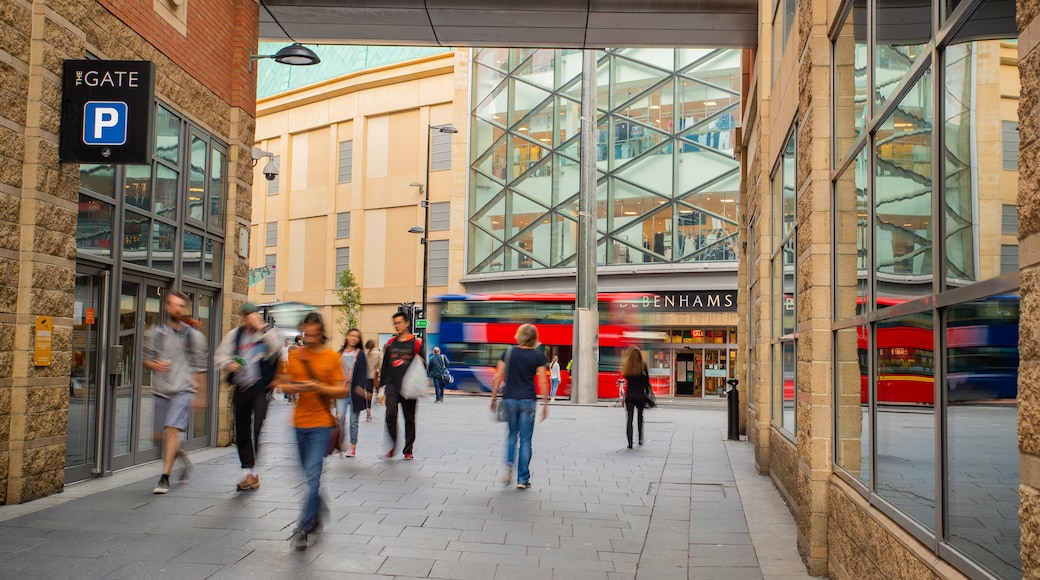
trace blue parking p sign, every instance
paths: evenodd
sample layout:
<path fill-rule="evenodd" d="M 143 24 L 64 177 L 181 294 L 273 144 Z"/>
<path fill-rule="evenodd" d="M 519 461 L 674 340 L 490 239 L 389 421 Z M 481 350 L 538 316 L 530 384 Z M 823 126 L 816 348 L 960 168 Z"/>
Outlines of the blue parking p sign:
<path fill-rule="evenodd" d="M 90 145 L 103 145 L 116 146 L 125 144 L 127 137 L 127 116 L 128 108 L 126 102 L 112 101 L 91 101 L 84 104 L 83 127 L 83 143 Z"/>

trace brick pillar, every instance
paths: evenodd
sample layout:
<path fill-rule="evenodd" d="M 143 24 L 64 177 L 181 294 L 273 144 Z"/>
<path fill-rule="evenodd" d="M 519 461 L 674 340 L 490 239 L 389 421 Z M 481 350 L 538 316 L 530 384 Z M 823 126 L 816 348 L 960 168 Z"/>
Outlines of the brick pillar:
<path fill-rule="evenodd" d="M 1021 552 L 1024 578 L 1040 579 L 1040 172 L 1036 161 L 1040 155 L 1040 56 L 1040 3 L 1036 0 L 1019 0 L 1017 6 L 1019 33 L 1019 68 L 1021 87 L 1019 106 L 1019 129 L 1020 133 L 1018 202 L 1021 281 L 1019 397 L 1018 434 L 1020 453 L 1020 498 Z"/>

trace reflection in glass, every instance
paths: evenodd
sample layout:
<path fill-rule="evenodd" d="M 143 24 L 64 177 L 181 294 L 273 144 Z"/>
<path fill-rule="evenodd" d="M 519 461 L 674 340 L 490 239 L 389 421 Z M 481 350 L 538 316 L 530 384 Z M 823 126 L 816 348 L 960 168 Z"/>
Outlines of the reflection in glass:
<path fill-rule="evenodd" d="M 944 86 L 945 114 L 943 129 L 946 148 L 944 158 L 946 249 L 945 275 L 948 286 L 962 286 L 1002 275 L 1002 257 L 1008 253 L 1006 246 L 1017 246 L 1018 225 L 1002 215 L 1002 206 L 1015 206 L 1017 194 L 1017 75 L 1003 73 L 1002 68 L 1014 69 L 1004 63 L 1016 58 L 1016 45 L 1002 41 L 984 41 L 950 45 L 945 52 L 946 81 Z M 999 112 L 994 115 L 978 114 L 983 110 Z M 982 219 L 988 215 L 1005 219 Z"/>
<path fill-rule="evenodd" d="M 123 262 L 146 266 L 148 261 L 149 238 L 151 231 L 151 219 L 127 209 L 125 215 L 123 250 Z"/>
<path fill-rule="evenodd" d="M 93 463 L 96 458 L 96 445 L 97 397 L 100 384 L 98 367 L 100 344 L 100 329 L 104 320 L 101 297 L 103 277 L 77 274 L 75 284 L 75 298 L 72 337 L 71 366 L 69 392 L 68 423 L 65 468 Z"/>
<path fill-rule="evenodd" d="M 155 406 L 152 388 L 154 381 L 154 373 L 142 366 L 142 382 L 139 396 L 138 419 L 138 451 L 148 450 L 157 447 L 157 442 L 154 436 L 155 428 L 154 410 Z M 144 300 L 144 325 L 146 330 L 155 328 L 161 321 L 160 312 L 162 296 L 161 290 L 158 286 L 147 285 Z"/>
<path fill-rule="evenodd" d="M 875 8 L 875 32 L 876 36 L 874 70 L 875 102 L 879 105 L 885 102 L 905 77 L 914 62 L 925 50 L 931 36 L 932 16 L 930 0 L 877 0 Z"/>
<path fill-rule="evenodd" d="M 156 107 L 156 158 L 167 161 L 171 165 L 177 166 L 179 162 L 181 122 L 179 118 L 166 108 L 160 105 Z"/>
<path fill-rule="evenodd" d="M 152 226 L 151 249 L 151 267 L 173 273 L 176 255 L 175 252 L 176 230 L 174 226 L 155 220 Z"/>
<path fill-rule="evenodd" d="M 95 164 L 80 164 L 80 188 L 108 197 L 114 197 L 115 193 L 115 166 L 108 164 L 101 165 Z"/>
<path fill-rule="evenodd" d="M 206 154 L 207 144 L 205 140 L 196 135 L 192 135 L 191 142 L 188 194 L 188 218 L 193 220 L 200 221 L 204 219 L 203 212 L 204 208 L 202 200 L 205 193 L 206 179 L 205 175 L 206 169 Z"/>
<path fill-rule="evenodd" d="M 782 223 L 781 236 L 787 236 L 795 226 L 796 220 L 796 186 L 795 141 L 793 137 L 788 142 L 782 158 L 782 204 L 781 209 Z"/>
<path fill-rule="evenodd" d="M 214 148 L 211 152 L 209 198 L 209 229 L 223 230 L 225 226 L 224 221 L 224 213 L 226 189 L 226 153 Z"/>
<path fill-rule="evenodd" d="M 156 167 L 154 213 L 167 220 L 174 221 L 178 219 L 177 210 L 178 176 L 177 172 L 159 163 Z"/>
<path fill-rule="evenodd" d="M 115 216 L 115 209 L 113 205 L 80 194 L 79 199 L 79 207 L 77 217 L 76 243 L 79 254 L 84 255 L 111 258 L 112 248 L 113 224 Z"/>
<path fill-rule="evenodd" d="M 866 325 L 839 330 L 835 335 L 835 351 L 836 355 L 835 420 L 836 435 L 835 454 L 836 463 L 865 484 L 869 484 L 869 400 L 867 354 L 869 350 L 867 341 L 868 331 Z"/>
<path fill-rule="evenodd" d="M 117 456 L 129 453 L 131 449 L 131 437 L 133 416 L 131 411 L 134 396 L 136 363 L 136 337 L 138 330 L 138 322 L 137 317 L 139 284 L 131 282 L 123 282 L 120 298 L 119 333 L 119 343 L 123 348 L 122 373 L 115 388 L 115 414 L 112 437 L 113 453 Z M 147 384 L 152 384 L 149 377 Z"/>
<path fill-rule="evenodd" d="M 782 295 L 782 323 L 781 334 L 788 335 L 795 333 L 796 317 L 796 290 L 798 282 L 796 276 L 796 252 L 795 239 L 791 238 L 785 245 L 782 251 L 783 268 Z"/>
<path fill-rule="evenodd" d="M 951 544 L 998 577 L 1009 578 L 1021 576 L 1019 508 L 1019 454 L 1016 434 L 1019 354 L 1019 295 L 1011 294 L 951 307 L 947 311 L 947 405 L 945 420 L 947 435 L 947 479 L 948 493 L 947 538 Z"/>
<path fill-rule="evenodd" d="M 865 312 L 869 305 L 868 294 L 869 289 L 868 270 L 868 236 L 869 212 L 867 194 L 867 180 L 869 175 L 867 166 L 869 149 L 864 147 L 856 157 L 855 161 L 840 174 L 834 184 L 834 203 L 837 228 L 836 253 L 836 306 L 835 319 L 840 320 Z"/>
<path fill-rule="evenodd" d="M 202 251 L 203 235 L 189 231 L 185 231 L 183 241 L 182 264 L 182 272 L 184 276 L 195 278 L 201 278 L 202 274 Z"/>
<path fill-rule="evenodd" d="M 932 233 L 932 141 L 931 73 L 929 69 L 911 89 L 896 109 L 884 122 L 876 134 L 875 210 L 876 214 L 874 257 L 878 281 L 877 294 L 883 305 L 885 299 L 901 299 L 930 292 L 933 254 Z"/>
<path fill-rule="evenodd" d="M 835 163 L 839 163 L 846 155 L 856 138 L 860 136 L 864 130 L 869 102 L 867 94 L 867 58 L 868 54 L 866 42 L 866 0 L 855 0 L 849 13 L 833 46 L 834 70 L 837 94 L 835 115 L 836 150 Z"/>
<path fill-rule="evenodd" d="M 212 239 L 206 239 L 206 249 L 203 278 L 204 280 L 218 282 L 222 281 L 223 269 L 223 243 Z"/>
<path fill-rule="evenodd" d="M 876 332 L 876 347 L 877 373 L 875 384 L 877 415 L 876 453 L 877 493 L 928 529 L 934 530 L 936 489 L 935 472 L 934 377 L 933 312 L 927 311 L 878 322 Z"/>
<path fill-rule="evenodd" d="M 152 207 L 151 177 L 152 173 L 152 165 L 125 165 L 125 171 L 126 175 L 125 180 L 125 189 L 126 203 L 130 205 L 146 211 L 151 211 Z"/>
<path fill-rule="evenodd" d="M 796 403 L 797 381 L 797 366 L 796 343 L 792 341 L 783 341 L 782 346 L 782 388 L 783 396 L 782 427 L 793 434 L 797 433 L 796 426 Z"/>

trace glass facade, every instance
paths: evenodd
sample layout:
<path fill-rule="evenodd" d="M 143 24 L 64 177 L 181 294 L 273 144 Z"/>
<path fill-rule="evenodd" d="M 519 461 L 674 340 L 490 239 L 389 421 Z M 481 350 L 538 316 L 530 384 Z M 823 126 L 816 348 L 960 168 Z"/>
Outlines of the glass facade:
<path fill-rule="evenodd" d="M 739 160 L 734 158 L 736 130 L 740 123 L 741 60 L 739 50 L 685 49 L 611 49 L 597 52 L 597 261 L 600 266 L 666 263 L 732 263 L 735 267 L 737 228 L 736 205 L 740 182 Z M 575 267 L 580 146 L 580 102 L 583 85 L 581 50 L 483 49 L 473 52 L 473 73 L 467 273 L 479 273 Z"/>
<path fill-rule="evenodd" d="M 834 118 L 833 222 L 834 226 L 834 460 L 840 474 L 873 503 L 927 545 L 958 556 L 946 559 L 973 576 L 1018 577 L 1021 573 L 1018 491 L 1017 402 L 1019 296 L 1017 267 L 1008 273 L 1007 261 L 1017 255 L 1017 161 L 1003 152 L 1017 149 L 1018 68 L 1014 2 L 986 1 L 953 19 L 947 10 L 941 28 L 934 34 L 931 2 L 846 1 L 833 39 Z M 774 360 L 777 373 L 786 369 Z"/>

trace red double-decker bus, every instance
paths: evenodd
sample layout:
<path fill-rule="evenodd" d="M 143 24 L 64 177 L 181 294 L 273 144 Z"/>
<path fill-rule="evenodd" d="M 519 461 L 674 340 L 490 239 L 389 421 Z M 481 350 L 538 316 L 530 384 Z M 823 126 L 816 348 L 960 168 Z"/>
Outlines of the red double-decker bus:
<path fill-rule="evenodd" d="M 448 387 L 473 392 L 490 392 L 491 380 L 498 362 L 507 348 L 515 344 L 515 333 L 520 324 L 531 323 L 538 328 L 541 347 L 548 360 L 557 355 L 561 369 L 561 382 L 556 397 L 569 397 L 571 389 L 571 374 L 569 368 L 573 355 L 575 294 L 465 294 L 440 296 L 441 308 L 438 337 L 439 345 L 451 362 L 450 369 L 456 382 Z M 598 306 L 600 321 L 599 332 L 598 393 L 600 398 L 609 399 L 617 398 L 619 372 L 624 351 L 635 342 L 630 339 L 632 329 L 626 324 L 621 312 L 621 304 L 633 296 L 622 294 L 600 294 Z"/>

